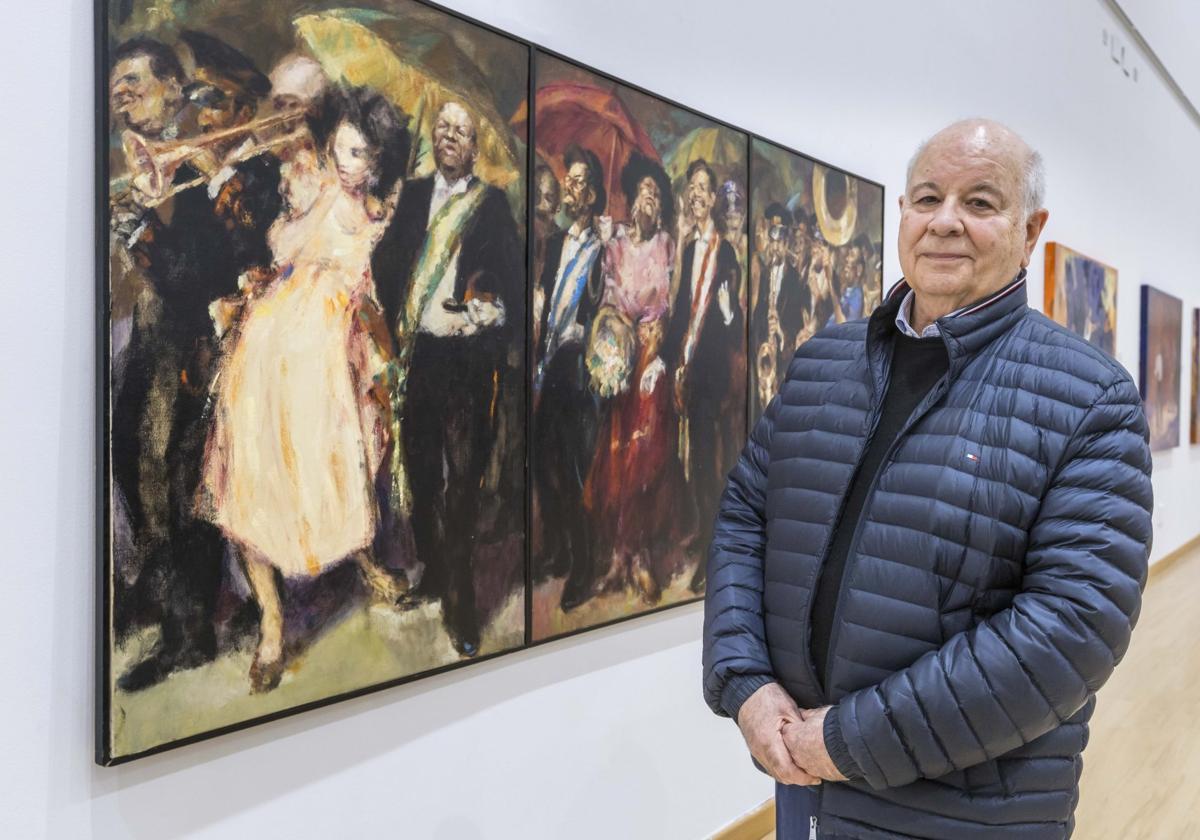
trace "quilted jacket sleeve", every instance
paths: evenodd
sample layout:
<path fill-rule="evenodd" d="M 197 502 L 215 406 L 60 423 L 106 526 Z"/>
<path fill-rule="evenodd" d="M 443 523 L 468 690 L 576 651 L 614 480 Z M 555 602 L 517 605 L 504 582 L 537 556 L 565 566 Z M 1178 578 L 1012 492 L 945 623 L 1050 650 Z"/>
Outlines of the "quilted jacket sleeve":
<path fill-rule="evenodd" d="M 777 395 L 759 420 L 728 479 L 721 500 L 708 560 L 703 642 L 703 687 L 706 701 L 716 714 L 736 718 L 742 704 L 761 686 L 774 680 L 766 643 L 763 619 L 763 564 L 766 541 L 765 503 L 770 442 L 779 402 Z"/>
<path fill-rule="evenodd" d="M 1124 378 L 1106 390 L 1086 414 L 1071 439 L 1029 534 L 1022 587 L 1010 605 L 875 686 L 845 696 L 837 707 L 846 745 L 869 785 L 878 789 L 903 785 L 920 778 L 932 778 L 995 758 L 1043 735 L 1070 717 L 1102 686 L 1124 654 L 1139 613 L 1151 540 L 1151 458 L 1140 397 L 1132 382 Z"/>

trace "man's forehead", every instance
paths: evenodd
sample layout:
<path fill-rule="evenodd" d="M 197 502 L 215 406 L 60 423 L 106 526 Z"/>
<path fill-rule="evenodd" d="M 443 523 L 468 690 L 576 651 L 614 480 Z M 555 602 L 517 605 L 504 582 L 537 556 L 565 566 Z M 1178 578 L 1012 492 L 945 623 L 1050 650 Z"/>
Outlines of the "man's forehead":
<path fill-rule="evenodd" d="M 150 57 L 144 54 L 135 54 L 121 59 L 114 65 L 110 75 L 115 78 L 132 73 L 144 73 L 149 71 L 150 67 Z"/>
<path fill-rule="evenodd" d="M 448 103 L 439 110 L 439 118 L 447 123 L 458 124 L 471 124 L 471 119 L 470 114 L 461 106 L 456 103 Z"/>
<path fill-rule="evenodd" d="M 1018 150 L 1002 145 L 929 145 L 915 165 L 911 174 L 910 190 L 925 184 L 944 187 L 952 184 L 974 188 L 1008 189 L 1020 176 L 1022 156 Z"/>

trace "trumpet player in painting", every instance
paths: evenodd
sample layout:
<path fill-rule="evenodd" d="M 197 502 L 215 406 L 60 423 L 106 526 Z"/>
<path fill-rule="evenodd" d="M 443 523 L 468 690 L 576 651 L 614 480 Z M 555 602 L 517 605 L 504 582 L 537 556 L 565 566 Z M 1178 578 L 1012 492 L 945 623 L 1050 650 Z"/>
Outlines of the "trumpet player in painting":
<path fill-rule="evenodd" d="M 248 57 L 211 35 L 185 30 L 179 40 L 196 70 L 189 81 L 175 51 L 161 42 L 139 36 L 116 49 L 110 79 L 111 106 L 126 128 L 126 147 L 136 167 L 125 189 L 114 195 L 111 220 L 116 249 L 142 279 L 122 385 L 113 405 L 113 476 L 128 509 L 139 568 L 119 602 L 118 625 L 158 624 L 157 646 L 116 680 L 121 690 L 136 691 L 162 681 L 171 671 L 207 663 L 217 654 L 213 618 L 221 579 L 224 545 L 219 529 L 195 516 L 194 504 L 206 431 L 204 410 L 217 351 L 209 314 L 210 301 L 237 290 L 238 277 L 248 270 L 272 262 L 265 233 L 280 211 L 279 162 L 269 154 L 237 158 L 235 148 L 254 139 L 249 126 L 270 83 Z M 208 137 L 177 139 L 185 111 Z"/>

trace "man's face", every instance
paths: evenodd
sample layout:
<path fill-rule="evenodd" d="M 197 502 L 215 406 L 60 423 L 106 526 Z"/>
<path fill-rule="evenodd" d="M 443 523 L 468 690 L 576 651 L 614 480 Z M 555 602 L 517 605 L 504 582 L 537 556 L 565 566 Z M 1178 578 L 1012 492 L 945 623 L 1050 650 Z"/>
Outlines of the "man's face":
<path fill-rule="evenodd" d="M 587 164 L 581 161 L 577 161 L 571 165 L 564 179 L 562 194 L 562 203 L 564 211 L 570 219 L 579 219 L 590 215 L 592 205 L 595 200 L 595 195 L 591 187 Z"/>
<path fill-rule="evenodd" d="M 792 254 L 798 266 L 802 266 L 809 259 L 811 251 L 811 240 L 807 222 L 800 222 L 793 227 L 792 238 Z"/>
<path fill-rule="evenodd" d="M 861 249 L 856 246 L 850 246 L 846 249 L 843 276 L 843 285 L 848 287 L 861 285 L 863 278 L 863 258 Z"/>
<path fill-rule="evenodd" d="M 687 193 L 688 205 L 691 217 L 694 222 L 703 223 L 708 217 L 715 202 L 715 186 L 711 181 L 706 170 L 698 169 L 688 182 Z"/>
<path fill-rule="evenodd" d="M 110 101 L 113 112 L 121 117 L 127 127 L 141 134 L 151 138 L 160 136 L 182 105 L 182 91 L 178 80 L 172 78 L 160 79 L 153 73 L 149 56 L 135 55 L 117 62 L 110 75 Z"/>
<path fill-rule="evenodd" d="M 464 108 L 456 103 L 448 103 L 439 111 L 433 130 L 434 155 L 436 163 L 443 176 L 455 180 L 469 173 L 472 169 L 477 152 L 475 127 L 472 118 Z"/>
<path fill-rule="evenodd" d="M 211 86 L 210 95 L 204 99 L 197 109 L 197 125 L 202 134 L 229 128 L 248 122 L 253 115 L 253 109 L 248 107 L 237 98 L 237 91 L 231 88 L 215 84 Z"/>
<path fill-rule="evenodd" d="M 560 189 L 557 180 L 550 171 L 541 171 L 535 185 L 535 213 L 544 220 L 548 221 L 552 219 L 557 211 L 560 201 Z"/>
<path fill-rule="evenodd" d="M 784 262 L 787 252 L 788 229 L 781 216 L 772 216 L 767 218 L 767 257 L 770 265 L 779 265 Z"/>
<path fill-rule="evenodd" d="M 1040 210 L 1024 220 L 1022 168 L 1026 151 L 1013 139 L 984 124 L 950 130 L 932 139 L 915 165 L 909 185 L 900 200 L 901 217 L 898 244 L 901 266 L 908 283 L 919 293 L 968 302 L 1004 286 L 1028 261 L 1047 214 Z"/>
<path fill-rule="evenodd" d="M 661 195 L 657 182 L 651 176 L 645 176 L 640 180 L 632 211 L 633 215 L 644 237 L 648 238 L 660 227 L 661 217 Z"/>

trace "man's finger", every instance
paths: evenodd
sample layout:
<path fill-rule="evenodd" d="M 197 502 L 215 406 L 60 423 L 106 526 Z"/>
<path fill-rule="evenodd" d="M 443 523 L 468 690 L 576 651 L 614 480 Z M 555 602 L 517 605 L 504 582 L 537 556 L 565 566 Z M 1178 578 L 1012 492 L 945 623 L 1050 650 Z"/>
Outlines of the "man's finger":
<path fill-rule="evenodd" d="M 777 770 L 773 777 L 786 784 L 807 786 L 819 783 L 820 779 L 808 772 L 803 768 L 797 765 L 783 744 L 778 743 L 767 750 L 769 760 Z"/>

